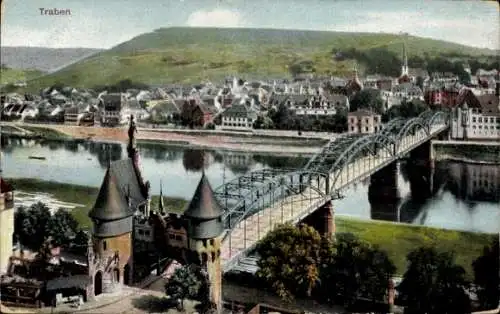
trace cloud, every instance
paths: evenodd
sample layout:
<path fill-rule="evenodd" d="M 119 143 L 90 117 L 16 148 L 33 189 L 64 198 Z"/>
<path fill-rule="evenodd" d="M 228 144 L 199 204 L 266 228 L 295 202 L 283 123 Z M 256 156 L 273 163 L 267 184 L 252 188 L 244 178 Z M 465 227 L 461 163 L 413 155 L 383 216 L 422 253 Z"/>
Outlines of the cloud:
<path fill-rule="evenodd" d="M 499 41 L 499 32 L 498 27 L 494 27 L 486 23 L 471 23 L 470 20 L 447 18 L 439 18 L 419 12 L 368 12 L 368 13 L 357 16 L 356 21 L 352 21 L 348 24 L 338 25 L 332 25 L 328 27 L 329 30 L 351 32 L 371 32 L 394 33 L 406 32 L 416 36 L 429 37 L 460 43 L 465 45 L 498 49 Z"/>
<path fill-rule="evenodd" d="M 190 14 L 187 20 L 186 25 L 192 27 L 241 27 L 245 26 L 245 22 L 243 18 L 239 12 L 233 10 L 225 9 L 215 9 L 210 11 L 196 11 Z"/>

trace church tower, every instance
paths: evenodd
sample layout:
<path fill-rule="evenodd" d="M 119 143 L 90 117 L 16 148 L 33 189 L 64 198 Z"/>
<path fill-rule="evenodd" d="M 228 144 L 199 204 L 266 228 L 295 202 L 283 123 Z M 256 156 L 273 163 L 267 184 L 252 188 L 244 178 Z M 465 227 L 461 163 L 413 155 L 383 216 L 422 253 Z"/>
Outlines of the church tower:
<path fill-rule="evenodd" d="M 1 168 L 0 171 L 0 228 L 2 235 L 0 238 L 0 274 L 8 272 L 9 263 L 13 248 L 13 241 L 12 241 L 14 230 L 14 194 L 13 189 L 1 176 Z"/>
<path fill-rule="evenodd" d="M 212 189 L 206 177 L 204 171 L 191 201 L 183 215 L 187 222 L 188 248 L 190 259 L 188 262 L 198 262 L 208 275 L 210 299 L 217 307 L 217 311 L 220 312 L 222 307 L 222 295 L 221 291 L 222 279 L 220 253 L 222 237 L 224 226 L 222 219 L 223 212 L 222 208 L 215 197 Z"/>
<path fill-rule="evenodd" d="M 404 42 L 403 45 L 403 62 L 401 72 L 401 76 L 408 76 L 409 74 L 408 65 L 408 61 L 407 57 L 406 46 Z"/>

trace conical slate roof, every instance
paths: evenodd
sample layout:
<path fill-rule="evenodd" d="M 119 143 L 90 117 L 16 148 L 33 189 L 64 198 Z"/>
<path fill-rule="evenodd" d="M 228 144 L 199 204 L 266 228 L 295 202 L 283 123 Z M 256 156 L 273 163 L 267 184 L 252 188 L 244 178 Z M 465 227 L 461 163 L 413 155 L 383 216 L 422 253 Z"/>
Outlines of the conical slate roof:
<path fill-rule="evenodd" d="M 212 189 L 208 180 L 203 172 L 202 176 L 193 196 L 187 208 L 184 213 L 184 216 L 191 218 L 204 219 L 212 219 L 217 218 L 223 215 L 223 211 L 219 203 L 215 197 Z"/>
<path fill-rule="evenodd" d="M 122 190 L 117 179 L 113 174 L 111 165 L 107 170 L 94 206 L 89 213 L 90 218 L 102 220 L 115 220 L 128 217 L 133 215 L 133 211 L 130 207 L 127 201 L 126 196 Z"/>

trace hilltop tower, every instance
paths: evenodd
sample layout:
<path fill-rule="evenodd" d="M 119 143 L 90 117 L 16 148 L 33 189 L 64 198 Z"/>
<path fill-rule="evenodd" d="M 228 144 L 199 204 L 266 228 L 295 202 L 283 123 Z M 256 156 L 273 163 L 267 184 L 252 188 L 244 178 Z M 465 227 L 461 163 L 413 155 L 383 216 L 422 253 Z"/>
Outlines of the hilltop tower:
<path fill-rule="evenodd" d="M 187 222 L 188 252 L 188 262 L 199 264 L 206 272 L 208 276 L 210 301 L 216 305 L 219 313 L 222 307 L 222 293 L 221 288 L 222 282 L 220 250 L 224 225 L 222 220 L 223 210 L 214 195 L 204 171 L 191 201 L 183 215 Z"/>
<path fill-rule="evenodd" d="M 11 255 L 12 255 L 13 247 L 14 219 L 14 193 L 13 189 L 1 176 L 1 169 L 0 172 L 0 228 L 2 235 L 0 238 L 0 274 L 8 272 L 9 263 Z"/>

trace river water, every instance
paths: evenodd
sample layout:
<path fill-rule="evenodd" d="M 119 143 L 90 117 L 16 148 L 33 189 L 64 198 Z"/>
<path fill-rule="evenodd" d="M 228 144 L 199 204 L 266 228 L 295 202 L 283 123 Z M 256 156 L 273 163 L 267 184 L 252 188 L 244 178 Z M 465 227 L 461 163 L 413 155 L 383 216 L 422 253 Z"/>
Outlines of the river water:
<path fill-rule="evenodd" d="M 345 191 L 343 199 L 333 201 L 337 215 L 351 216 L 365 220 L 376 219 L 394 221 L 459 230 L 494 233 L 500 231 L 500 166 L 444 161 L 437 163 L 434 172 L 424 166 L 419 166 L 407 161 L 402 161 L 392 170 L 382 172 L 371 180 L 366 180 Z M 306 163 L 310 156 L 275 156 L 268 154 L 229 152 L 178 147 L 155 144 L 139 144 L 143 174 L 145 178 L 151 182 L 153 194 L 159 194 L 160 181 L 163 183 L 163 195 L 190 199 L 198 182 L 203 167 L 214 189 L 224 183 L 250 171 L 267 168 L 298 168 Z M 126 158 L 126 146 L 118 144 L 63 142 L 39 140 L 29 140 L 2 136 L 2 152 L 3 173 L 5 177 L 31 178 L 98 187 L 101 183 L 108 161 Z M 45 157 L 47 160 L 29 159 L 29 156 Z"/>

